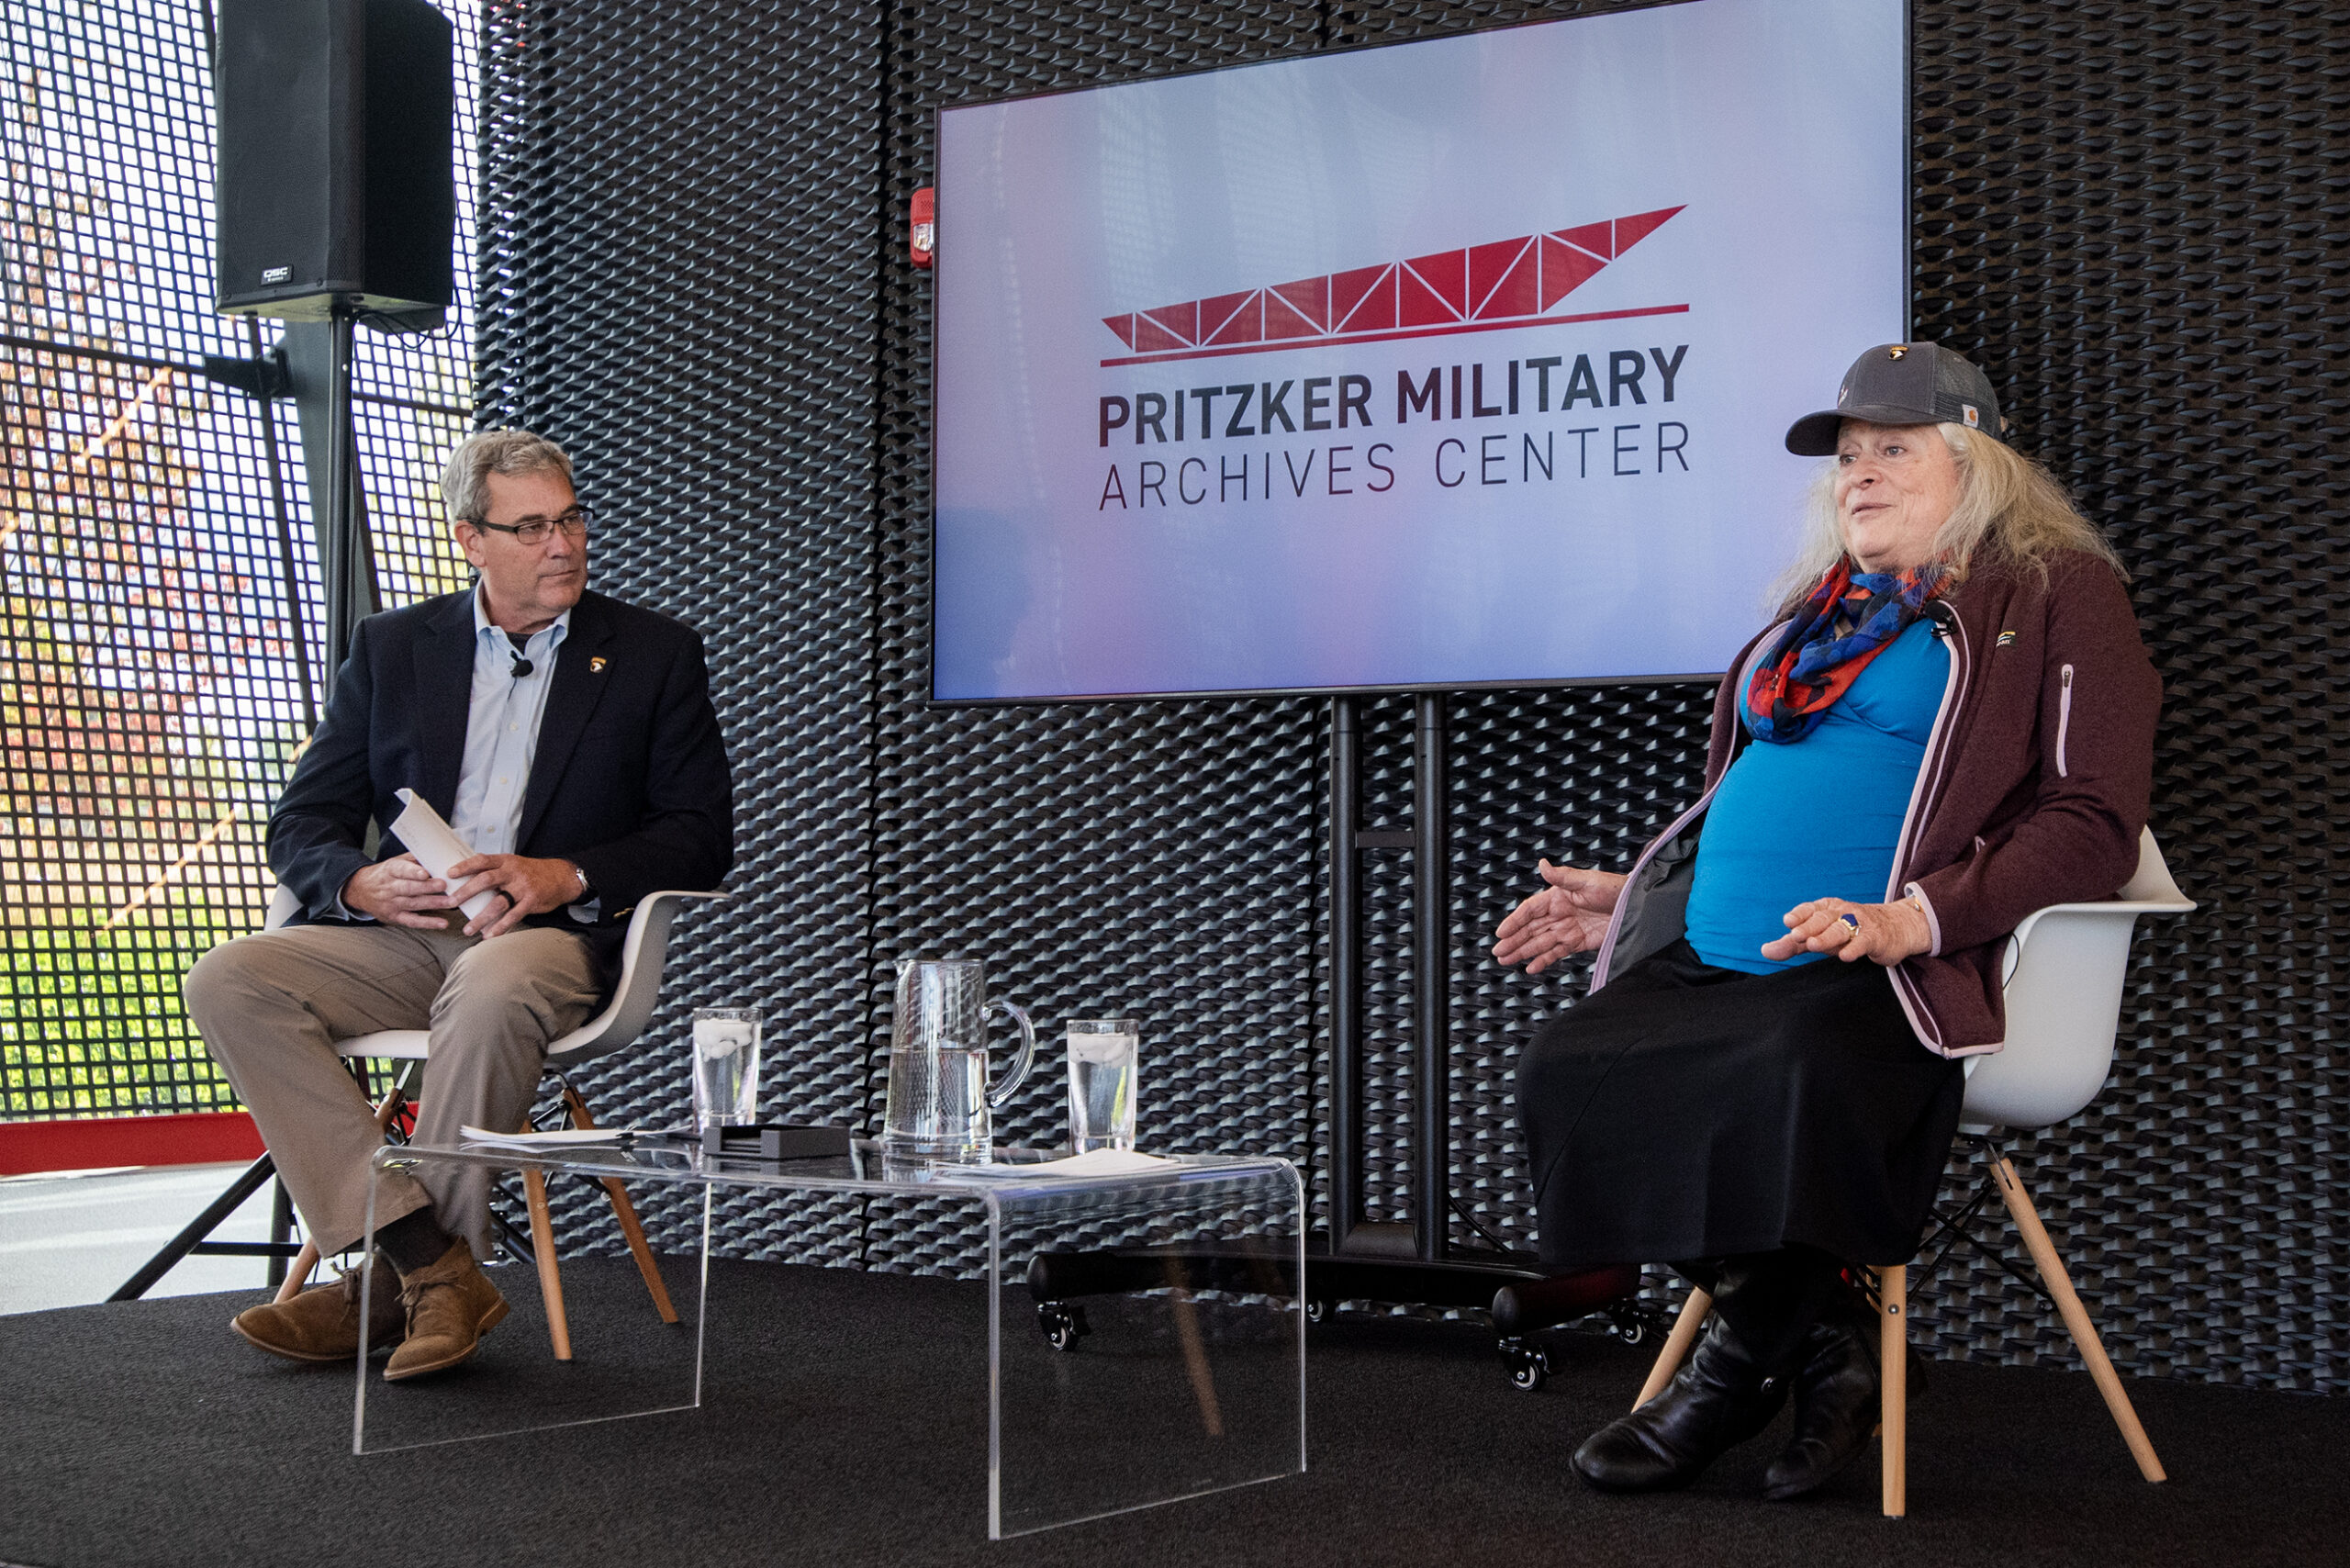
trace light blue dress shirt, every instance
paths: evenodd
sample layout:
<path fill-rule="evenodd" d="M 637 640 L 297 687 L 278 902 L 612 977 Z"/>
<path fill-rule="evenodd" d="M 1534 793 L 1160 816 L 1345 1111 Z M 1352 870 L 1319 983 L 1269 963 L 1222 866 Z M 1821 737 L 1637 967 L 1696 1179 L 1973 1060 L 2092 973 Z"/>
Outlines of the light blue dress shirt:
<path fill-rule="evenodd" d="M 520 654 L 532 666 L 530 675 L 514 675 L 515 649 L 509 636 L 488 620 L 479 588 L 474 595 L 475 661 L 463 761 L 450 820 L 454 834 L 480 855 L 515 854 L 525 795 L 558 650 L 568 633 L 569 610 L 528 638 Z"/>
<path fill-rule="evenodd" d="M 568 633 L 569 610 L 527 639 L 521 655 L 533 666 L 530 676 L 513 675 L 514 647 L 510 638 L 487 618 L 480 588 L 474 593 L 475 660 L 464 756 L 450 822 L 451 830 L 477 854 L 514 854 L 527 786 L 553 674 L 556 650 Z M 599 900 L 571 909 L 574 920 L 593 921 Z M 365 922 L 373 919 L 349 908 L 337 896 L 337 912 L 344 919 Z"/>

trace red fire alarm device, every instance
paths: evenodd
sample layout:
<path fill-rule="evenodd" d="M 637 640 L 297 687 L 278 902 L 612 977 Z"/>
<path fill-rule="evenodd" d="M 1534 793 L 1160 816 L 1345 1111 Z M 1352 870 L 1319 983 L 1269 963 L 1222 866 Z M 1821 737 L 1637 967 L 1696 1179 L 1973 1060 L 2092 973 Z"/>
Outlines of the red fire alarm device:
<path fill-rule="evenodd" d="M 934 189 L 925 185 L 912 193 L 910 214 L 911 221 L 910 250 L 912 262 L 917 268 L 929 269 L 933 263 L 935 245 Z"/>

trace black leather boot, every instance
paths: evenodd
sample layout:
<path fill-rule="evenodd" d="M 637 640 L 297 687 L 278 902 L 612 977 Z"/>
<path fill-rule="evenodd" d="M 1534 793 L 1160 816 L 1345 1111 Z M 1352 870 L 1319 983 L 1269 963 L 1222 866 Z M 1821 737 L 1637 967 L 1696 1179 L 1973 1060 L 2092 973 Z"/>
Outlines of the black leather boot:
<path fill-rule="evenodd" d="M 1763 1495 L 1771 1501 L 1789 1500 L 1817 1489 L 1859 1455 L 1879 1421 L 1880 1381 L 1877 1351 L 1854 1312 L 1841 1309 L 1814 1326 L 1807 1338 L 1806 1359 L 1794 1378 L 1794 1436 L 1765 1473 Z"/>
<path fill-rule="evenodd" d="M 1815 1254 L 1789 1250 L 1725 1260 L 1718 1268 L 1715 1313 L 1688 1361 L 1663 1392 L 1636 1411 L 1594 1434 L 1573 1453 L 1572 1466 L 1595 1488 L 1611 1493 L 1667 1490 L 1689 1484 L 1722 1453 L 1762 1432 L 1786 1401 L 1790 1371 L 1806 1344 L 1806 1335 L 1834 1277 L 1832 1265 Z"/>
<path fill-rule="evenodd" d="M 1664 1391 L 1628 1417 L 1618 1419 L 1586 1439 L 1572 1455 L 1572 1468 L 1595 1488 L 1608 1492 L 1641 1492 L 1671 1489 L 1688 1484 L 1722 1453 L 1764 1430 L 1786 1398 L 1785 1378 L 1767 1376 L 1723 1318 L 1718 1316 L 1710 1322 L 1686 1362 Z"/>
<path fill-rule="evenodd" d="M 1790 1500 L 1817 1489 L 1862 1454 L 1881 1418 L 1881 1371 L 1875 1316 L 1864 1300 L 1856 1294 L 1838 1303 L 1812 1329 L 1807 1341 L 1805 1361 L 1793 1380 L 1794 1431 L 1790 1440 L 1765 1474 L 1763 1496 L 1772 1501 Z M 1912 1393 L 1923 1392 L 1923 1361 L 1913 1346 L 1908 1350 L 1908 1383 Z"/>

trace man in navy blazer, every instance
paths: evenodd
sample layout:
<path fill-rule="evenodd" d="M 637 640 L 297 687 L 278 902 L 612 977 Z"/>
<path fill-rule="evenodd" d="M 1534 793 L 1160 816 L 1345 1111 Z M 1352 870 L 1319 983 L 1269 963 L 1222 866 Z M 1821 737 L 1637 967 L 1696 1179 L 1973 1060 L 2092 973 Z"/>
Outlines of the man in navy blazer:
<path fill-rule="evenodd" d="M 302 907 L 292 924 L 217 946 L 190 971 L 185 989 L 191 1016 L 256 1122 L 320 1252 L 346 1251 L 363 1237 L 377 1127 L 364 1093 L 335 1056 L 332 1041 L 381 1029 L 429 1028 L 431 1037 L 416 1130 L 420 1142 L 455 1142 L 464 1125 L 512 1129 L 527 1116 L 549 1043 L 585 1022 L 614 980 L 630 910 L 661 887 L 714 888 L 732 865 L 731 783 L 699 636 L 680 622 L 585 590 L 588 524 L 561 448 L 527 431 L 477 433 L 453 454 L 442 484 L 456 539 L 479 576 L 475 588 L 368 618 L 357 629 L 324 718 L 270 818 L 270 864 Z M 476 1260 L 488 1249 L 487 1173 L 443 1168 L 420 1177 L 386 1174 L 377 1202 L 377 1242 L 401 1289 L 375 1291 L 370 1346 L 397 1345 L 385 1375 L 397 1381 L 458 1364 L 508 1308 Z M 231 1327 L 254 1345 L 292 1360 L 348 1362 L 360 1330 L 356 1275 L 240 1314 Z M 398 817 L 398 790 L 413 790 L 476 852 L 452 868 L 453 891 L 386 832 L 371 855 L 367 829 Z M 458 907 L 484 892 L 492 900 L 471 920 Z"/>

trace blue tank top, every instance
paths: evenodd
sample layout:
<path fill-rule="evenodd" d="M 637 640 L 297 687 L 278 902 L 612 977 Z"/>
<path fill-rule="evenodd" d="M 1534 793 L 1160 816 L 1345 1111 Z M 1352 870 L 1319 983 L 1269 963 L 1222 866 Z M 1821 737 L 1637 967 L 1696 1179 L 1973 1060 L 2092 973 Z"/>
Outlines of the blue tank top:
<path fill-rule="evenodd" d="M 1785 913 L 1799 902 L 1830 896 L 1863 904 L 1885 902 L 1897 839 L 1948 678 L 1948 655 L 1921 619 L 1873 660 L 1808 735 L 1791 744 L 1750 743 L 1733 761 L 1707 812 L 1686 913 L 1686 940 L 1707 964 L 1765 974 L 1827 957 L 1811 953 L 1778 962 L 1761 957 L 1761 946 L 1785 935 Z"/>

